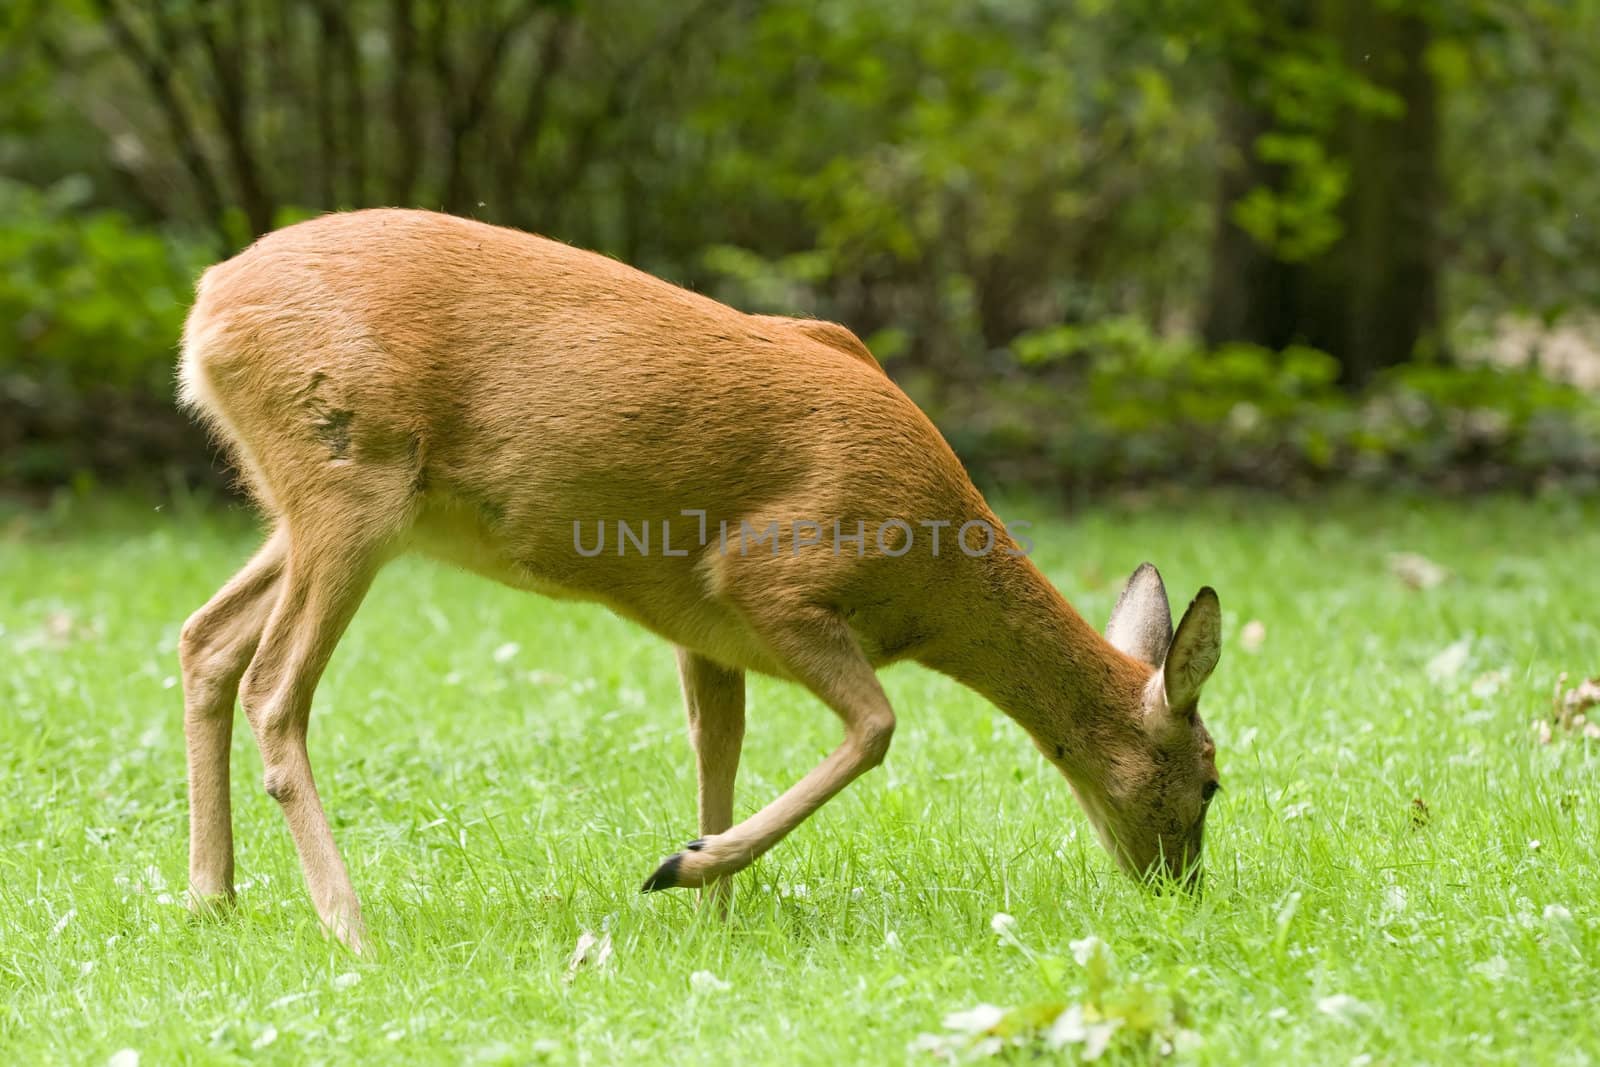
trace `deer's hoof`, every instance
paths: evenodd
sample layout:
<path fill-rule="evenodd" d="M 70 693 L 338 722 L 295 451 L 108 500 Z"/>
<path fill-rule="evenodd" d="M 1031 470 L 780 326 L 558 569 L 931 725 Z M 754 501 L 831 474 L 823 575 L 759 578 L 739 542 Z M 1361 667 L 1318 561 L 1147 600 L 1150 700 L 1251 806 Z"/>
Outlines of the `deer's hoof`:
<path fill-rule="evenodd" d="M 202 892 L 192 889 L 186 893 L 186 903 L 192 918 L 202 921 L 219 921 L 229 918 L 235 911 L 235 897 L 231 888 L 225 892 Z"/>
<path fill-rule="evenodd" d="M 640 892 L 647 893 L 679 887 L 679 869 L 683 861 L 684 855 L 680 852 L 667 857 L 660 865 L 644 882 Z M 693 848 L 697 842 L 688 847 Z"/>
<path fill-rule="evenodd" d="M 748 864 L 750 858 L 720 836 L 691 840 L 681 850 L 666 858 L 642 886 L 643 893 L 674 888 L 701 888 L 733 874 Z"/>

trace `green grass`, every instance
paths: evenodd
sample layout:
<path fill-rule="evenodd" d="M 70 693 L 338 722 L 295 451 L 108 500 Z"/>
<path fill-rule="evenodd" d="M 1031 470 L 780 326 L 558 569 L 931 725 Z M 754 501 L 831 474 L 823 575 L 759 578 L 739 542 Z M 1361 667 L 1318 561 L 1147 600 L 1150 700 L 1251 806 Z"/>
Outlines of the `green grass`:
<path fill-rule="evenodd" d="M 233 752 L 240 905 L 229 922 L 193 922 L 181 904 L 186 858 L 183 742 L 174 645 L 180 624 L 250 552 L 255 532 L 243 515 L 104 506 L 0 522 L 0 1046 L 8 1063 L 101 1063 L 125 1047 L 151 1065 L 184 1062 L 931 1063 L 907 1044 L 974 1004 L 1078 1003 L 1091 981 L 1068 944 L 1094 934 L 1116 955 L 1108 986 L 1180 995 L 1200 1044 L 1178 1058 L 1217 1063 L 1591 1062 L 1600 1043 L 1600 910 L 1596 906 L 1600 746 L 1576 738 L 1539 746 L 1529 722 L 1546 711 L 1557 674 L 1600 674 L 1600 506 L 1560 498 L 1449 503 L 1341 497 L 1297 507 L 1232 496 L 1039 518 L 1036 557 L 1086 616 L 1103 621 L 1122 576 L 1146 556 L 1160 564 L 1179 608 L 1202 582 L 1220 589 L 1227 623 L 1224 659 L 1203 701 L 1225 785 L 1207 828 L 1208 891 L 1201 901 L 1148 894 L 1115 873 L 1060 779 L 1002 714 L 949 681 L 908 665 L 883 675 L 901 723 L 889 758 L 742 876 L 732 922 L 711 922 L 687 894 L 638 895 L 639 881 L 694 832 L 693 777 L 669 647 L 597 609 L 558 605 L 416 561 L 384 572 L 321 684 L 311 734 L 313 762 L 380 956 L 358 962 L 320 936 L 281 814 L 259 787 L 260 763 L 241 719 Z M 738 797 L 741 814 L 772 798 L 838 740 L 834 719 L 797 688 L 755 680 Z M 1443 586 L 1415 592 L 1388 572 L 1388 552 L 1419 551 L 1455 572 Z M 615 950 L 606 965 L 567 973 L 580 934 L 608 929 Z M 1429 661 L 1460 639 L 1471 640 L 1458 671 Z M 1245 652 L 1238 635 L 1249 619 L 1266 626 L 1259 653 Z M 1009 938 L 990 929 L 997 911 L 1016 918 Z"/>

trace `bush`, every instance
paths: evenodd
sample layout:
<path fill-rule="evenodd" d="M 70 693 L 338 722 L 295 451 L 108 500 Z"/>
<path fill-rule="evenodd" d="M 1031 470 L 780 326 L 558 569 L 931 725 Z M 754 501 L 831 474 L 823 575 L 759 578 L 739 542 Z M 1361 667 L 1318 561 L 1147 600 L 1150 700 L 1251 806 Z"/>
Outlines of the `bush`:
<path fill-rule="evenodd" d="M 206 257 L 196 247 L 139 227 L 117 212 L 81 210 L 91 194 L 86 182 L 69 179 L 43 190 L 0 179 L 0 308 L 0 484 L 48 485 L 92 475 L 162 471 L 175 462 L 191 468 L 203 465 L 205 452 L 171 403 L 174 356 L 193 281 Z"/>
<path fill-rule="evenodd" d="M 1207 351 L 1192 340 L 1160 337 L 1136 319 L 1116 318 L 1087 324 L 1060 326 L 1023 336 L 1011 348 L 1012 361 L 993 392 L 927 399 L 957 448 L 974 466 L 1025 481 L 1056 481 L 1079 487 L 1134 481 L 1240 482 L 1273 486 L 1345 479 L 1368 481 L 1424 480 L 1436 486 L 1532 485 L 1547 479 L 1600 474 L 1600 401 L 1577 388 L 1549 380 L 1534 369 L 1416 363 L 1393 369 L 1359 395 L 1336 387 L 1337 363 L 1324 353 L 1298 346 L 1277 352 L 1243 344 Z"/>
<path fill-rule="evenodd" d="M 1435 486 L 1530 485 L 1552 477 L 1593 477 L 1600 468 L 1600 404 L 1589 394 L 1527 370 L 1417 363 L 1393 369 L 1358 396 L 1338 388 L 1336 361 L 1314 349 L 1231 345 L 1209 352 L 1191 339 L 1161 336 L 1136 317 L 1112 317 L 1025 333 L 1005 350 L 968 353 L 965 364 L 942 369 L 897 358 L 906 347 L 906 333 L 891 325 L 868 339 L 977 474 L 992 479 L 1083 488 L 1148 481 L 1233 482 L 1277 487 L 1331 480 L 1418 480 Z M 0 179 L 0 338 L 0 486 L 48 486 L 110 479 L 216 480 L 203 437 L 172 405 L 173 361 L 193 280 L 209 255 L 195 243 L 140 227 L 118 213 L 82 211 L 88 190 L 70 180 L 44 191 Z M 828 267 L 820 254 L 796 255 L 771 264 L 716 246 L 705 257 L 718 275 L 738 281 L 738 303 L 753 310 L 790 311 Z"/>

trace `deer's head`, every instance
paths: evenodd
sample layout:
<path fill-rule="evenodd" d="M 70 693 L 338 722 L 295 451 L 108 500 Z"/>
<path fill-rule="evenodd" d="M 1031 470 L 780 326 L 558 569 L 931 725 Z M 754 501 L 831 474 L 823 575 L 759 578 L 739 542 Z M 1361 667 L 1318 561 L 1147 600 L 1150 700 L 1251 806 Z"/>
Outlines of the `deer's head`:
<path fill-rule="evenodd" d="M 1200 717 L 1197 699 L 1220 658 L 1220 608 L 1216 593 L 1208 586 L 1199 591 L 1174 631 L 1164 585 L 1156 568 L 1146 562 L 1130 577 L 1112 613 L 1105 636 L 1114 647 L 1154 669 L 1125 720 L 1115 724 L 1119 744 L 1100 782 L 1073 781 L 1073 788 L 1103 842 L 1123 869 L 1135 877 L 1165 876 L 1191 887 L 1198 886 L 1205 817 L 1219 784 L 1215 761 L 1215 746 Z"/>

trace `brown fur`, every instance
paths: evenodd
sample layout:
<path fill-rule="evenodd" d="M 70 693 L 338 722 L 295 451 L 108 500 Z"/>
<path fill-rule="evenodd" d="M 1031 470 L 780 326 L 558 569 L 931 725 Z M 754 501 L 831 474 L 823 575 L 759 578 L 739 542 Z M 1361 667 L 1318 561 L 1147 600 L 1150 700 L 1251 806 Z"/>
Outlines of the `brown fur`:
<path fill-rule="evenodd" d="M 664 863 L 650 887 L 715 885 L 754 859 L 886 753 L 895 721 L 873 669 L 897 658 L 914 658 L 978 690 L 1014 717 L 1067 776 L 1121 862 L 1135 872 L 1198 858 L 1199 787 L 1215 773 L 1199 719 L 1168 710 L 1155 666 L 1116 649 L 1086 624 L 1001 531 L 994 552 L 974 558 L 955 547 L 956 528 L 970 519 L 1001 527 L 940 435 L 847 329 L 830 322 L 744 314 L 598 255 L 511 230 L 423 211 L 377 210 L 327 216 L 278 231 L 204 274 L 186 326 L 180 377 L 183 397 L 229 448 L 275 530 L 257 557 L 184 627 L 182 641 L 191 784 L 191 883 L 202 899 L 233 891 L 226 762 L 235 687 L 262 750 L 267 788 L 283 805 L 321 918 L 354 947 L 363 939 L 359 909 L 313 784 L 304 742 L 312 689 L 377 569 L 401 552 L 420 551 L 524 590 L 599 602 L 676 643 L 701 783 L 699 844 Z M 778 800 L 733 826 L 732 789 L 744 720 L 743 672 L 753 670 L 802 683 L 843 720 L 845 742 Z M 652 552 L 579 554 L 573 530 L 649 522 Z M 719 527 L 761 529 L 774 520 L 782 526 L 778 550 L 718 551 Z M 873 531 L 893 517 L 917 528 L 910 552 L 882 551 Z M 867 530 L 864 550 L 833 550 L 832 523 L 852 535 L 859 520 Z M 824 544 L 797 545 L 793 521 L 818 522 Z M 687 508 L 705 512 L 710 544 L 699 546 Z M 935 555 L 921 520 L 948 520 Z M 661 524 L 670 522 L 675 556 L 660 551 Z"/>

